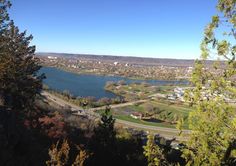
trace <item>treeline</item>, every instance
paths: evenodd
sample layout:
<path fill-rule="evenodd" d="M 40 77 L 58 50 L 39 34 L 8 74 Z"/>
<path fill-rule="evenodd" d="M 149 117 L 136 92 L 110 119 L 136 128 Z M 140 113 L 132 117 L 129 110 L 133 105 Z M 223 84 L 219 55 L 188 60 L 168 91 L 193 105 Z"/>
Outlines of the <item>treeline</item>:
<path fill-rule="evenodd" d="M 76 129 L 70 130 L 66 137 L 60 139 L 52 144 L 49 150 L 49 157 L 45 162 L 49 165 L 141 165 L 147 165 L 146 160 L 143 154 L 143 149 L 142 147 L 143 143 L 141 137 L 138 135 L 131 135 L 126 131 L 122 129 L 114 129 L 114 123 L 115 121 L 109 113 L 109 109 L 106 109 L 103 114 L 100 121 L 96 126 L 92 127 L 90 131 L 86 129 L 87 130 Z M 72 128 L 70 125 L 70 129 Z"/>
<path fill-rule="evenodd" d="M 92 96 L 84 97 L 76 97 L 72 95 L 69 91 L 65 90 L 62 92 L 55 90 L 54 90 L 47 88 L 48 89 L 43 89 L 54 95 L 58 97 L 63 99 L 64 100 L 75 104 L 76 105 L 80 106 L 84 108 L 93 108 L 105 106 L 113 104 L 117 104 L 124 103 L 125 101 L 123 98 L 118 96 L 114 98 L 109 98 L 105 97 L 98 99 Z"/>

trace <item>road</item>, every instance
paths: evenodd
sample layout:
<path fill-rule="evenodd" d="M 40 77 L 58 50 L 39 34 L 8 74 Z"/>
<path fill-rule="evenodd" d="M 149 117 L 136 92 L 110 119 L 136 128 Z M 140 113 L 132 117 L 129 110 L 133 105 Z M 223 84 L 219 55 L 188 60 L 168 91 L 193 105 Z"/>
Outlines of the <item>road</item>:
<path fill-rule="evenodd" d="M 165 94 L 157 93 L 155 94 L 153 94 L 148 96 L 149 98 L 154 97 L 166 98 L 166 95 Z"/>
<path fill-rule="evenodd" d="M 186 138 L 182 138 L 178 137 L 179 130 L 173 128 L 161 127 L 146 125 L 141 124 L 123 120 L 117 119 L 116 120 L 116 125 L 121 125 L 127 127 L 145 130 L 146 131 L 150 131 L 154 133 L 159 134 L 164 137 L 168 139 L 171 139 L 175 137 L 178 140 L 183 140 Z M 71 109 L 72 110 L 81 110 L 82 112 L 73 113 L 76 115 L 88 115 L 86 116 L 90 119 L 98 119 L 100 115 L 94 112 L 95 111 L 98 109 L 92 109 L 84 110 L 83 108 L 76 105 L 68 102 L 45 91 L 44 90 L 41 94 L 49 100 L 63 107 L 68 107 L 68 105 Z M 111 105 L 111 108 L 123 107 L 129 105 L 131 105 L 137 103 L 144 102 L 147 100 L 139 100 L 137 101 L 131 102 L 114 105 Z M 183 130 L 183 133 L 187 135 L 187 134 L 191 132 L 188 130 Z M 103 109 L 106 107 L 99 107 L 99 109 Z"/>
<path fill-rule="evenodd" d="M 144 100 L 140 100 L 128 102 L 119 104 L 114 104 L 109 106 L 111 109 L 123 107 L 129 106 L 131 105 L 143 103 L 149 101 L 146 99 L 142 99 Z M 148 97 L 148 98 L 157 97 L 165 98 L 166 96 L 165 94 L 157 93 L 149 96 Z M 102 106 L 102 107 L 93 108 L 87 109 L 91 111 L 96 111 L 103 110 L 107 107 L 106 106 Z"/>
<path fill-rule="evenodd" d="M 109 105 L 109 106 L 111 109 L 123 107 L 130 106 L 131 105 L 143 103 L 147 101 L 148 100 L 136 100 L 138 101 L 133 101 L 124 103 L 118 104 Z M 103 107 L 91 108 L 87 110 L 94 111 L 103 110 L 107 107 L 105 106 L 101 106 Z"/>
<path fill-rule="evenodd" d="M 87 118 L 94 119 L 99 118 L 99 114 L 96 113 L 92 111 L 87 110 L 83 110 L 85 109 L 74 104 L 68 102 L 52 94 L 45 91 L 42 91 L 41 94 L 43 96 L 49 100 L 53 102 L 62 107 L 69 107 L 72 111 L 72 113 L 74 109 L 75 111 L 76 109 L 77 113 L 74 112 L 73 114 L 80 115 L 86 115 L 89 117 Z"/>
<path fill-rule="evenodd" d="M 169 139 L 176 138 L 178 140 L 185 140 L 188 138 L 183 138 L 178 136 L 179 132 L 177 129 L 172 128 L 162 127 L 146 125 L 141 124 L 128 121 L 117 119 L 116 118 L 116 123 L 121 125 L 124 126 L 132 128 L 141 129 L 145 131 L 149 131 L 153 133 L 161 135 L 161 136 L 166 138 Z M 186 137 L 190 132 L 190 130 L 183 130 L 183 133 Z"/>

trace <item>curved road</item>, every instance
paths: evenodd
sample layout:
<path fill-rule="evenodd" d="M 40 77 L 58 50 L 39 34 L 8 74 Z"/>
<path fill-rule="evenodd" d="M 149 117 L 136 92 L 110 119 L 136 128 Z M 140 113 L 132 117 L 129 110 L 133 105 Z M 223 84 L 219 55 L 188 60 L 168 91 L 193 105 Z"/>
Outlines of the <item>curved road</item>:
<path fill-rule="evenodd" d="M 178 137 L 178 135 L 179 131 L 177 129 L 171 128 L 154 126 L 146 125 L 141 124 L 123 120 L 117 119 L 116 120 L 116 125 L 120 125 L 132 128 L 140 129 L 153 132 L 159 134 L 164 137 L 170 139 L 174 138 L 174 137 L 178 140 L 184 140 L 187 138 Z M 101 107 L 92 109 L 84 110 L 83 108 L 76 105 L 68 102 L 52 94 L 45 91 L 44 90 L 41 94 L 47 99 L 63 107 L 69 106 L 72 109 L 70 110 L 75 110 L 79 112 L 74 115 L 87 115 L 88 118 L 92 119 L 96 119 L 100 117 L 99 114 L 95 113 L 94 111 L 102 109 L 106 108 L 105 107 Z M 148 100 L 140 100 L 138 101 L 137 101 L 125 103 L 114 105 L 109 106 L 112 108 L 122 107 L 130 105 L 137 103 L 144 102 Z M 183 130 L 184 135 L 188 135 L 190 132 L 190 130 Z M 80 112 L 77 110 L 81 110 Z"/>

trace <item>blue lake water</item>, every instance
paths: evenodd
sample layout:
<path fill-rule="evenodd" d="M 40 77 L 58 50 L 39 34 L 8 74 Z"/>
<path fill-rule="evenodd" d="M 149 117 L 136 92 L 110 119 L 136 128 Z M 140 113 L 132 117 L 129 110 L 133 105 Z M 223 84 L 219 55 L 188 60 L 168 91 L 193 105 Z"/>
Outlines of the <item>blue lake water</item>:
<path fill-rule="evenodd" d="M 81 75 L 69 72 L 64 71 L 56 68 L 48 67 L 45 67 L 41 68 L 40 73 L 45 73 L 46 77 L 47 77 L 43 82 L 47 85 L 48 85 L 50 89 L 56 90 L 62 92 L 65 90 L 67 90 L 72 94 L 75 96 L 87 97 L 88 96 L 93 96 L 97 99 L 104 97 L 112 98 L 117 96 L 116 95 L 112 93 L 105 90 L 104 91 L 104 87 L 108 81 L 119 82 L 117 81 L 123 80 L 127 83 L 131 83 L 138 82 L 136 83 L 145 82 L 156 85 L 178 84 L 186 84 L 189 82 L 187 81 L 176 81 L 154 80 L 140 80 L 130 79 L 122 77 L 116 76 L 105 76 L 93 75 L 81 74 Z"/>

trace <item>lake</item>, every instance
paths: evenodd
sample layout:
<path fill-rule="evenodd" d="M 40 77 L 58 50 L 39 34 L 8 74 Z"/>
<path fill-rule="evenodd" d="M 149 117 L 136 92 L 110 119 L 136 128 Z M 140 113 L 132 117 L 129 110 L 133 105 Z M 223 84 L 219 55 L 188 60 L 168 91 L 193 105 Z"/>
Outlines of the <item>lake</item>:
<path fill-rule="evenodd" d="M 116 95 L 112 93 L 105 90 L 104 87 L 108 81 L 119 82 L 117 81 L 123 80 L 127 83 L 131 83 L 138 82 L 136 83 L 145 82 L 156 85 L 178 84 L 186 84 L 189 82 L 187 81 L 176 81 L 154 80 L 140 80 L 130 79 L 122 77 L 116 76 L 101 76 L 97 75 L 77 74 L 50 67 L 42 67 L 39 73 L 45 73 L 46 77 L 47 77 L 43 82 L 51 89 L 56 90 L 62 92 L 67 89 L 72 95 L 77 96 L 84 97 L 93 96 L 97 99 L 105 97 L 112 98 L 116 97 Z"/>

